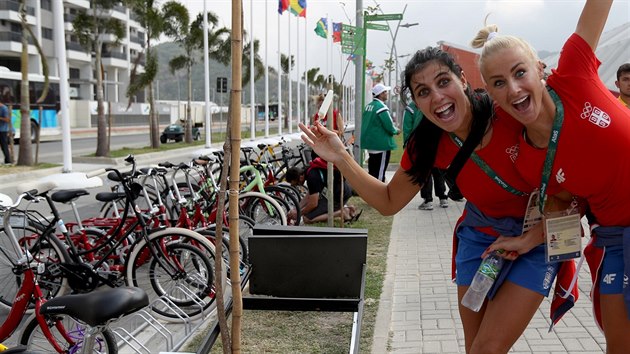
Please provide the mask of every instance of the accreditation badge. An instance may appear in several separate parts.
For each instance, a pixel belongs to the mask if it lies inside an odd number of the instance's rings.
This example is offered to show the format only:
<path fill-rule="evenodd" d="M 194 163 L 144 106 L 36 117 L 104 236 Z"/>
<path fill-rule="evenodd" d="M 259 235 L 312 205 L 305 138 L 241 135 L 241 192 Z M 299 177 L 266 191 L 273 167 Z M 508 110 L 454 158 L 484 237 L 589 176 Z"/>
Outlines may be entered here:
<path fill-rule="evenodd" d="M 574 201 L 571 208 L 561 211 L 545 213 L 545 251 L 547 263 L 559 262 L 580 257 L 582 248 L 581 243 L 582 230 L 581 217 L 576 201 Z"/>

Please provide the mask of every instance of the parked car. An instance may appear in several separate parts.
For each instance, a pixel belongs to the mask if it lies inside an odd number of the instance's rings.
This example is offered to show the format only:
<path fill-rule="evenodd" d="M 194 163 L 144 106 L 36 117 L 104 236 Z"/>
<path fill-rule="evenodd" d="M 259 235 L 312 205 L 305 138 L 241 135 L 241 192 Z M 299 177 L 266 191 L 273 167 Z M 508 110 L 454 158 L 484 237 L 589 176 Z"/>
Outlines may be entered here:
<path fill-rule="evenodd" d="M 160 137 L 160 142 L 165 143 L 169 140 L 174 140 L 175 142 L 179 142 L 183 140 L 185 132 L 183 126 L 179 124 L 171 124 L 165 128 Z M 201 136 L 200 128 L 196 127 L 192 127 L 192 132 L 193 140 L 199 140 Z"/>

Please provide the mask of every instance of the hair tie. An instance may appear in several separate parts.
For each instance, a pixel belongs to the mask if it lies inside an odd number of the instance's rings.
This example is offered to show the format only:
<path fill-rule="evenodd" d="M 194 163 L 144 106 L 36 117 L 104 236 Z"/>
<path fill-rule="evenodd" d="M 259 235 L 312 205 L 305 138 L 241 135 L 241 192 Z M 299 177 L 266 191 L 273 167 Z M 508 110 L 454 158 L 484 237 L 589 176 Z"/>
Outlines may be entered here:
<path fill-rule="evenodd" d="M 498 32 L 490 32 L 488 35 L 486 42 L 488 42 L 494 38 L 498 35 Z"/>

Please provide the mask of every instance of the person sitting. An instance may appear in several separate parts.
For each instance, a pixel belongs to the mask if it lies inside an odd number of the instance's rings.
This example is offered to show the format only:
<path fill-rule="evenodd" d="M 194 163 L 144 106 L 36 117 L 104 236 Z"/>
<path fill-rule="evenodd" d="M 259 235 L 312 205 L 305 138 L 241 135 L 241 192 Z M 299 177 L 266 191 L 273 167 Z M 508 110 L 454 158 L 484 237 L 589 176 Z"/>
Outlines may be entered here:
<path fill-rule="evenodd" d="M 304 223 L 307 224 L 326 221 L 328 218 L 328 199 L 326 198 L 328 181 L 327 172 L 327 162 L 319 157 L 317 157 L 311 162 L 306 174 L 306 182 L 308 189 L 308 194 L 299 202 Z M 333 201 L 334 217 L 338 217 L 343 216 L 343 220 L 351 222 L 358 220 L 363 210 L 357 212 L 356 207 L 347 204 L 347 202 L 352 195 L 352 190 L 349 184 L 344 180 L 342 193 L 342 176 L 338 170 L 334 168 L 333 177 Z M 288 217 L 290 218 L 296 214 L 296 210 L 290 210 Z M 341 207 L 343 200 L 343 210 Z"/>

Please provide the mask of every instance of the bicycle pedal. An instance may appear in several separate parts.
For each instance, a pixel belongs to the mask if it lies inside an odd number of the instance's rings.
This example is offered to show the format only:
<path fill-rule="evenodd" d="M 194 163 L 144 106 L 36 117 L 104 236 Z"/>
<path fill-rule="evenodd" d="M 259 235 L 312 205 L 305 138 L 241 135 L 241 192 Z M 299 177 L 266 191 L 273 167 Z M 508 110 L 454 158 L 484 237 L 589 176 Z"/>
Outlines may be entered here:
<path fill-rule="evenodd" d="M 59 265 L 55 263 L 50 263 L 47 268 L 49 272 L 52 276 L 60 276 L 62 273 L 62 271 Z"/>

